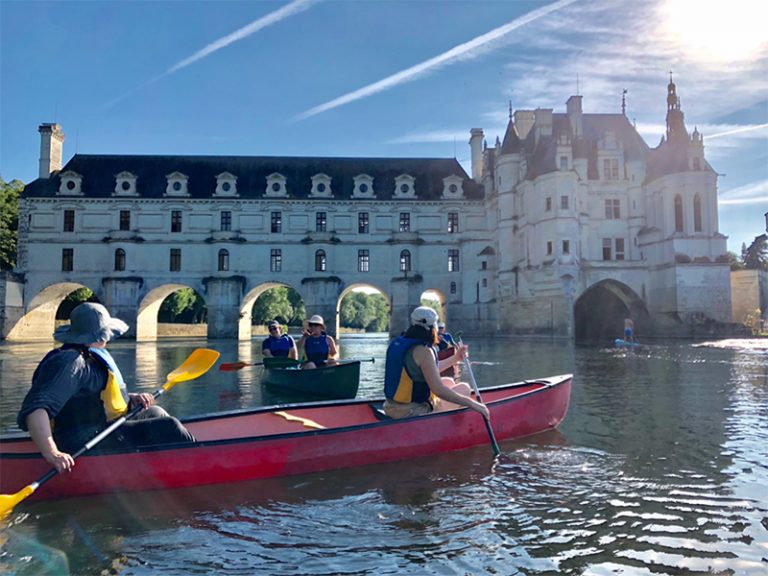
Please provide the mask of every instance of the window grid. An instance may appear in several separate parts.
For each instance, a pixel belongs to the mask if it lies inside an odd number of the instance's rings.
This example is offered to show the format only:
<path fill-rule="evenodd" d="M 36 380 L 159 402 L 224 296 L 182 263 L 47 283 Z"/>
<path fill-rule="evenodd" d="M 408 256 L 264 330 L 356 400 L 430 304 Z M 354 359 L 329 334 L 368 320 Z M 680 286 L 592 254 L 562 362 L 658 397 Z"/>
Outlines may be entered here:
<path fill-rule="evenodd" d="M 547 212 L 552 210 L 552 198 L 550 197 L 546 197 L 545 202 L 545 211 L 547 211 Z"/>
<path fill-rule="evenodd" d="M 400 254 L 400 272 L 407 272 L 411 270 L 411 253 L 407 250 L 403 250 Z"/>
<path fill-rule="evenodd" d="M 448 212 L 448 233 L 457 233 L 459 230 L 459 216 L 458 212 Z"/>
<path fill-rule="evenodd" d="M 360 249 L 362 250 L 358 250 L 358 272 L 368 272 L 370 268 L 370 257 L 369 250 L 365 249 Z"/>
<path fill-rule="evenodd" d="M 271 233 L 282 233 L 282 215 L 280 211 L 272 211 L 271 214 Z"/>
<path fill-rule="evenodd" d="M 620 219 L 620 199 L 605 199 L 605 215 L 606 219 Z"/>
<path fill-rule="evenodd" d="M 327 232 L 327 212 L 316 212 L 316 232 Z"/>
<path fill-rule="evenodd" d="M 229 271 L 229 252 L 225 249 L 221 249 L 218 253 L 218 261 L 217 265 L 218 271 Z"/>
<path fill-rule="evenodd" d="M 180 210 L 174 210 L 171 214 L 171 233 L 180 233 L 182 230 L 182 214 Z"/>
<path fill-rule="evenodd" d="M 459 249 L 448 249 L 448 272 L 457 272 L 460 270 L 459 265 Z"/>
<path fill-rule="evenodd" d="M 566 211 L 569 207 L 569 197 L 567 196 L 561 196 L 561 201 L 560 208 Z"/>
<path fill-rule="evenodd" d="M 128 210 L 120 210 L 119 217 L 119 230 L 126 231 L 130 230 L 131 224 L 131 212 Z"/>
<path fill-rule="evenodd" d="M 360 212 L 358 215 L 358 233 L 365 234 L 369 233 L 369 212 Z"/>
<path fill-rule="evenodd" d="M 323 272 L 326 271 L 327 262 L 325 250 L 317 250 L 315 254 L 315 271 Z"/>
<path fill-rule="evenodd" d="M 232 211 L 222 211 L 220 215 L 220 231 L 230 231 L 232 222 Z"/>
<path fill-rule="evenodd" d="M 71 248 L 62 248 L 62 259 L 61 268 L 63 272 L 69 272 L 73 271 L 74 267 L 74 250 Z"/>
<path fill-rule="evenodd" d="M 64 211 L 63 230 L 65 232 L 74 232 L 75 214 L 74 210 L 68 210 L 70 209 Z"/>
<path fill-rule="evenodd" d="M 282 268 L 282 253 L 281 249 L 271 249 L 270 254 L 270 272 L 280 272 Z"/>
<path fill-rule="evenodd" d="M 405 213 L 401 212 L 399 215 L 399 232 L 410 232 L 411 228 L 410 213 Z"/>
<path fill-rule="evenodd" d="M 124 249 L 119 248 L 115 251 L 114 264 L 114 271 L 124 271 L 126 267 L 126 253 Z"/>
<path fill-rule="evenodd" d="M 170 251 L 170 263 L 169 270 L 172 272 L 176 272 L 181 271 L 181 249 L 176 248 L 172 248 Z"/>

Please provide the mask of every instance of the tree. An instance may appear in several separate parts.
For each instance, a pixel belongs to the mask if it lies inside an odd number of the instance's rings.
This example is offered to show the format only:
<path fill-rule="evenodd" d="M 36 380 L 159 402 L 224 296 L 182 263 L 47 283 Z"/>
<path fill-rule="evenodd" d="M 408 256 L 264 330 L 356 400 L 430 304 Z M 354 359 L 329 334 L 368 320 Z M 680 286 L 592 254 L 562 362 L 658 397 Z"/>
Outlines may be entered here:
<path fill-rule="evenodd" d="M 742 247 L 742 261 L 746 269 L 763 270 L 768 271 L 768 235 L 765 234 L 757 236 L 748 248 Z"/>
<path fill-rule="evenodd" d="M 289 320 L 294 319 L 295 311 L 290 299 L 287 287 L 282 286 L 269 289 L 259 296 L 253 307 L 252 314 L 252 325 L 263 324 L 269 321 L 276 319 L 282 324 L 289 324 Z"/>
<path fill-rule="evenodd" d="M 16 266 L 18 231 L 19 201 L 20 195 L 24 188 L 24 184 L 17 179 L 7 183 L 0 178 L 0 270 L 11 270 Z"/>
<path fill-rule="evenodd" d="M 94 302 L 99 303 L 98 299 L 92 291 L 86 287 L 81 287 L 68 294 L 58 307 L 56 315 L 56 319 L 61 320 L 65 320 L 70 318 L 71 312 L 76 306 L 84 302 Z"/>
<path fill-rule="evenodd" d="M 192 288 L 182 288 L 169 295 L 162 303 L 158 316 L 160 321 L 169 322 L 199 323 L 205 321 L 207 310 L 204 301 Z"/>
<path fill-rule="evenodd" d="M 744 265 L 740 257 L 736 253 L 729 251 L 727 253 L 730 269 L 732 271 L 744 270 Z"/>
<path fill-rule="evenodd" d="M 349 328 L 361 329 L 367 332 L 380 332 L 387 331 L 389 327 L 389 308 L 386 300 L 380 293 L 369 294 L 362 292 L 354 292 L 344 297 L 340 307 L 340 325 Z"/>

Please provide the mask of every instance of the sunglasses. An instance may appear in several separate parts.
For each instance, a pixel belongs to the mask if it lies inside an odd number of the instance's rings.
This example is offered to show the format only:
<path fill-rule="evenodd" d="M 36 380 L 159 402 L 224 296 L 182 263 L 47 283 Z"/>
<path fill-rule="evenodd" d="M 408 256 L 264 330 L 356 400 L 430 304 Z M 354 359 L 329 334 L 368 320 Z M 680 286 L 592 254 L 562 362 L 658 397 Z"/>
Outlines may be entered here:
<path fill-rule="evenodd" d="M 269 330 L 269 332 L 275 332 L 279 329 L 276 327 L 270 327 Z"/>
<path fill-rule="evenodd" d="M 322 327 L 322 324 L 312 323 L 308 323 L 308 326 L 311 327 Z"/>

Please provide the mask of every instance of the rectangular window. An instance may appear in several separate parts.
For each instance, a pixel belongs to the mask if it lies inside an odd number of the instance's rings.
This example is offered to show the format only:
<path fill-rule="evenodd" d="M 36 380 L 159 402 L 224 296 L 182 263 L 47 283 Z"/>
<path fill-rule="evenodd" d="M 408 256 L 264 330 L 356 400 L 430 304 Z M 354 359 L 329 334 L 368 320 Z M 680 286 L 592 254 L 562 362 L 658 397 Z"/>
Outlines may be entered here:
<path fill-rule="evenodd" d="M 358 215 L 358 233 L 365 234 L 369 233 L 369 212 L 360 212 Z"/>
<path fill-rule="evenodd" d="M 119 230 L 126 231 L 130 230 L 131 224 L 131 212 L 128 210 L 120 210 L 119 217 Z"/>
<path fill-rule="evenodd" d="M 62 255 L 61 270 L 64 272 L 69 272 L 73 271 L 74 267 L 74 250 L 71 248 L 63 248 L 62 251 Z"/>
<path fill-rule="evenodd" d="M 487 261 L 481 261 L 481 270 L 487 270 Z"/>
<path fill-rule="evenodd" d="M 230 231 L 232 222 L 232 215 L 231 211 L 222 211 L 220 215 L 220 231 Z"/>
<path fill-rule="evenodd" d="M 316 212 L 316 232 L 327 232 L 327 212 Z"/>
<path fill-rule="evenodd" d="M 273 211 L 271 214 L 271 233 L 282 233 L 282 217 L 281 212 L 277 211 Z"/>
<path fill-rule="evenodd" d="M 552 255 L 553 249 L 553 245 L 552 241 L 547 241 L 547 256 Z"/>
<path fill-rule="evenodd" d="M 615 238 L 615 260 L 625 260 L 625 243 L 623 238 Z"/>
<path fill-rule="evenodd" d="M 559 166 L 561 171 L 567 171 L 568 169 L 568 157 L 566 156 L 560 156 L 560 162 Z"/>
<path fill-rule="evenodd" d="M 700 170 L 701 170 L 701 162 L 699 157 L 694 157 L 693 160 L 693 169 L 697 171 Z"/>
<path fill-rule="evenodd" d="M 604 261 L 608 261 L 612 259 L 612 240 L 609 238 L 604 238 L 602 242 L 602 258 Z"/>
<path fill-rule="evenodd" d="M 551 197 L 547 197 L 545 201 L 545 210 L 547 211 L 551 211 L 552 209 L 552 199 Z"/>
<path fill-rule="evenodd" d="M 570 247 L 569 240 L 563 240 L 562 243 L 562 253 L 565 254 L 569 254 L 570 252 Z"/>
<path fill-rule="evenodd" d="M 403 213 L 401 212 L 399 216 L 399 232 L 410 232 L 411 228 L 410 221 L 410 213 Z"/>
<path fill-rule="evenodd" d="M 604 159 L 603 164 L 603 175 L 604 179 L 609 180 L 619 180 L 619 164 L 618 159 Z"/>
<path fill-rule="evenodd" d="M 64 210 L 63 231 L 66 232 L 74 232 L 75 215 L 75 211 L 70 209 Z"/>
<path fill-rule="evenodd" d="M 620 199 L 605 199 L 605 215 L 606 219 L 620 219 Z"/>
<path fill-rule="evenodd" d="M 402 250 L 400 256 L 400 272 L 407 272 L 411 271 L 411 258 L 410 251 L 406 250 Z"/>
<path fill-rule="evenodd" d="M 370 260 L 369 250 L 365 249 L 360 249 L 362 250 L 358 250 L 358 272 L 369 272 Z"/>
<path fill-rule="evenodd" d="M 171 214 L 171 233 L 178 233 L 182 231 L 182 214 L 180 210 L 174 210 Z"/>
<path fill-rule="evenodd" d="M 280 272 L 282 268 L 282 253 L 281 249 L 271 249 L 270 254 L 270 272 Z"/>
<path fill-rule="evenodd" d="M 569 207 L 569 197 L 567 196 L 561 196 L 561 203 L 560 208 L 566 211 Z"/>
<path fill-rule="evenodd" d="M 448 249 L 448 272 L 457 272 L 460 270 L 459 261 L 459 249 Z"/>
<path fill-rule="evenodd" d="M 448 233 L 457 233 L 459 230 L 459 216 L 458 212 L 448 212 Z"/>
<path fill-rule="evenodd" d="M 170 265 L 169 270 L 172 272 L 176 272 L 181 271 L 181 249 L 175 248 L 170 249 Z"/>

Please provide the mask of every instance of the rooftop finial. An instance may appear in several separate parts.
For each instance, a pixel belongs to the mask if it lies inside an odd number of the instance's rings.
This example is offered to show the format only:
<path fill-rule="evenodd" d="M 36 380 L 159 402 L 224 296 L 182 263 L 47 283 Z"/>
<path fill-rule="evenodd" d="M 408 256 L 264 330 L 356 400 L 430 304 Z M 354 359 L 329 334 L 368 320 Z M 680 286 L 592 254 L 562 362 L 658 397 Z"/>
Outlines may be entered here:
<path fill-rule="evenodd" d="M 622 105 L 621 103 L 622 115 L 626 115 L 626 95 L 628 91 L 627 89 L 623 89 L 622 96 Z"/>
<path fill-rule="evenodd" d="M 509 119 L 511 122 L 513 118 L 512 103 L 510 99 L 509 104 Z"/>

